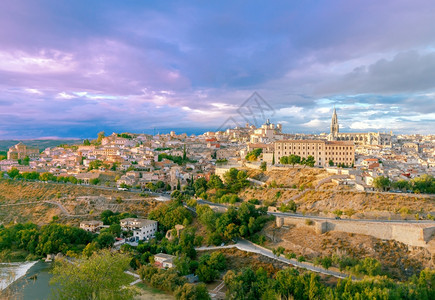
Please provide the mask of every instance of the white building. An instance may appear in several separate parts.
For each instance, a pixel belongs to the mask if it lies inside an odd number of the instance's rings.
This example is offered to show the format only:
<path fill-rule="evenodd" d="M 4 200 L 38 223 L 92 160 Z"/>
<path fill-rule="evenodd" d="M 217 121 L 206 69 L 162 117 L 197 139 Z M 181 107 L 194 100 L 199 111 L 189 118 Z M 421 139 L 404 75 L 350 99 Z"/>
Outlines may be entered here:
<path fill-rule="evenodd" d="M 173 262 L 173 260 L 175 257 L 175 256 L 163 253 L 159 253 L 154 256 L 155 264 L 157 266 L 161 268 L 172 268 L 175 266 Z"/>
<path fill-rule="evenodd" d="M 103 226 L 103 222 L 102 221 L 92 220 L 90 221 L 82 221 L 80 224 L 80 228 L 87 231 L 92 232 L 96 232 L 100 230 Z"/>
<path fill-rule="evenodd" d="M 148 239 L 154 237 L 156 232 L 157 232 L 158 222 L 156 221 L 145 219 L 129 218 L 124 219 L 120 220 L 120 224 L 123 230 L 129 230 L 133 231 L 133 235 L 136 239 L 137 240 L 143 240 Z"/>

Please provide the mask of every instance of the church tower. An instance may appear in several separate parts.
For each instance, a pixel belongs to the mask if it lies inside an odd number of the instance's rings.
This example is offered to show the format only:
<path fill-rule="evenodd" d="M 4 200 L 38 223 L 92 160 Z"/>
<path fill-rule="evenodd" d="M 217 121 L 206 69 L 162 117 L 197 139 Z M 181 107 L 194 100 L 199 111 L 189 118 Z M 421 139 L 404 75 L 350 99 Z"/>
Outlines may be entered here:
<path fill-rule="evenodd" d="M 336 110 L 334 105 L 334 109 L 331 122 L 330 131 L 330 135 L 333 140 L 336 140 L 337 136 L 339 132 L 339 127 L 337 115 Z"/>

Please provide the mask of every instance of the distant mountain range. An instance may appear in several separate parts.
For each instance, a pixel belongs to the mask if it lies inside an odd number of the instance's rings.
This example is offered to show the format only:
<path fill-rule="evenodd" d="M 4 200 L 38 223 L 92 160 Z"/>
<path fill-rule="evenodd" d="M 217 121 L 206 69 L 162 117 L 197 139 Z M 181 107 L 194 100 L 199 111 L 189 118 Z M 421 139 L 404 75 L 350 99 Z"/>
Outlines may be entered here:
<path fill-rule="evenodd" d="M 20 142 L 21 142 L 30 147 L 34 147 L 39 149 L 40 151 L 45 149 L 49 147 L 53 147 L 58 146 L 62 144 L 81 144 L 83 140 L 79 139 L 37 139 L 33 140 L 0 140 L 0 151 L 8 151 L 9 148 L 14 145 Z"/>

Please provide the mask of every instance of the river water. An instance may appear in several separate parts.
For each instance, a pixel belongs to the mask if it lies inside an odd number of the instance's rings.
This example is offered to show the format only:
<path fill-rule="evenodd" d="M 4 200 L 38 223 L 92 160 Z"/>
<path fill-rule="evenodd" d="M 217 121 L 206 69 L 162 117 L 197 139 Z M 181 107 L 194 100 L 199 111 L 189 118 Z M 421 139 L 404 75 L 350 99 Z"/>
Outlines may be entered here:
<path fill-rule="evenodd" d="M 7 263 L 0 263 L 0 299 L 3 299 L 4 295 L 2 292 L 8 295 L 13 295 L 12 299 L 33 300 L 44 300 L 49 299 L 52 294 L 52 290 L 55 286 L 50 285 L 49 282 L 52 276 L 50 272 L 52 264 L 41 261 L 33 262 Z M 148 289 L 143 290 L 141 295 L 137 296 L 136 299 L 159 300 L 167 300 L 174 299 L 172 296 L 164 294 L 155 289 Z M 6 290 L 4 289 L 8 286 L 10 287 Z"/>
<path fill-rule="evenodd" d="M 3 276 L 3 280 L 0 281 L 3 290 L 6 285 L 10 285 L 7 291 L 10 294 L 14 295 L 15 298 L 26 300 L 26 299 L 43 300 L 50 298 L 52 286 L 49 283 L 51 276 L 49 272 L 51 268 L 51 264 L 40 261 L 36 262 L 10 263 L 1 264 L 0 268 L 0 272 Z M 18 275 L 12 276 L 17 280 L 11 283 L 10 276 L 11 272 Z M 6 275 L 6 280 L 4 279 Z"/>

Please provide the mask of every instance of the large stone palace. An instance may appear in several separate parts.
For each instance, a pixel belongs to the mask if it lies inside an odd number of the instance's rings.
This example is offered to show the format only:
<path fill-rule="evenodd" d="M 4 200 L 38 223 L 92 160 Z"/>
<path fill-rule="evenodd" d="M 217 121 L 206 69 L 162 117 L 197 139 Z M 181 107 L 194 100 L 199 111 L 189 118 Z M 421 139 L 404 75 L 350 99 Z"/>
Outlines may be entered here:
<path fill-rule="evenodd" d="M 306 158 L 309 156 L 314 156 L 316 166 L 328 166 L 331 160 L 335 165 L 342 164 L 350 166 L 354 163 L 355 153 L 355 146 L 353 142 L 332 141 L 316 140 L 283 140 L 275 142 L 275 158 L 279 161 L 281 157 L 293 154 Z"/>
<path fill-rule="evenodd" d="M 30 158 L 35 158 L 39 157 L 39 149 L 33 148 L 28 147 L 21 142 L 14 146 L 10 147 L 6 157 L 10 160 L 14 160 L 23 159 L 27 156 Z"/>
<path fill-rule="evenodd" d="M 338 119 L 335 107 L 334 109 L 331 122 L 330 130 L 330 134 L 328 136 L 328 141 L 348 141 L 353 142 L 358 145 L 391 145 L 392 133 L 387 134 L 387 133 L 374 132 L 360 133 L 339 133 L 339 126 Z"/>

